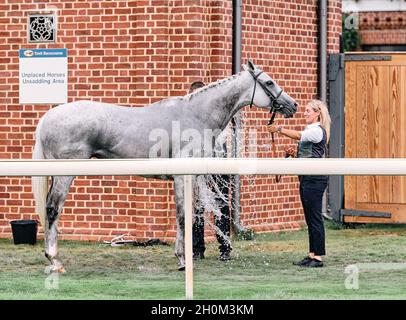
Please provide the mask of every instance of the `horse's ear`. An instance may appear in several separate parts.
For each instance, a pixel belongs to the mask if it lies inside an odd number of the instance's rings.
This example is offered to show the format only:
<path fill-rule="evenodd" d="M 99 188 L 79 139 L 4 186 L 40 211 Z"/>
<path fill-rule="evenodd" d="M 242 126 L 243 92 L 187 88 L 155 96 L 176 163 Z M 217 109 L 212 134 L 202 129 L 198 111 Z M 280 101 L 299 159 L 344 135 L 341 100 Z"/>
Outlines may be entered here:
<path fill-rule="evenodd" d="M 247 71 L 248 69 L 247 65 L 243 64 L 242 63 L 242 67 L 244 71 Z"/>
<path fill-rule="evenodd" d="M 248 68 L 252 70 L 255 70 L 256 68 L 256 67 L 253 62 L 249 59 L 248 58 L 247 64 Z"/>

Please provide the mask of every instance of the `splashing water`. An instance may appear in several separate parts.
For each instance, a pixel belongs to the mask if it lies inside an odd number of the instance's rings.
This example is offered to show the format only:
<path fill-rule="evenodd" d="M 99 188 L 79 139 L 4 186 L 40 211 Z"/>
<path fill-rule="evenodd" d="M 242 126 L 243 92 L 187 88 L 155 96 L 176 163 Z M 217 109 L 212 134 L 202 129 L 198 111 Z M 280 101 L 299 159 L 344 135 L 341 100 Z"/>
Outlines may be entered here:
<path fill-rule="evenodd" d="M 221 218 L 223 207 L 228 206 L 232 207 L 232 191 L 236 186 L 234 179 L 224 179 L 224 176 L 218 175 L 201 175 L 196 177 L 194 182 L 195 188 L 195 216 L 197 212 L 203 213 L 204 222 L 229 244 L 231 245 L 231 241 L 229 237 L 222 232 L 212 221 L 212 215 L 219 219 Z M 241 128 L 236 132 L 230 124 L 217 138 L 215 143 L 214 152 L 215 157 L 222 157 L 233 158 L 233 140 L 236 141 L 237 157 L 256 158 L 259 151 L 270 151 L 270 144 L 265 144 L 259 145 L 258 140 L 257 127 L 260 125 L 256 123 L 250 124 L 242 111 L 242 119 Z M 248 201 L 251 207 L 255 206 L 257 200 L 255 195 L 256 183 L 256 175 L 247 175 L 244 180 L 249 184 L 245 184 L 244 188 L 249 197 Z M 248 218 L 254 220 L 258 218 L 256 213 L 251 213 Z"/>

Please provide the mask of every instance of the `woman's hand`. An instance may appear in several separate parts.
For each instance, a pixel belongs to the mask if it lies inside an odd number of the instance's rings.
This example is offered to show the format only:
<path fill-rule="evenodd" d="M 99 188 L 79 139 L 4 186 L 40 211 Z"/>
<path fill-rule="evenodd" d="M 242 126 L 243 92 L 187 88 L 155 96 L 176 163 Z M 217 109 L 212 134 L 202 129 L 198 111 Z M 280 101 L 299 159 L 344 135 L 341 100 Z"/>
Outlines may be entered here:
<path fill-rule="evenodd" d="M 296 149 L 294 147 L 290 146 L 288 147 L 286 147 L 285 150 L 285 157 L 296 157 Z"/>
<path fill-rule="evenodd" d="M 273 134 L 276 132 L 284 136 L 288 137 L 292 139 L 299 140 L 301 139 L 301 132 L 299 131 L 288 129 L 285 128 L 279 125 L 270 125 L 267 130 L 272 134 L 272 136 L 273 138 Z"/>
<path fill-rule="evenodd" d="M 268 130 L 271 134 L 272 133 L 278 132 L 278 127 L 280 126 L 275 125 L 271 125 L 269 127 L 268 125 Z"/>

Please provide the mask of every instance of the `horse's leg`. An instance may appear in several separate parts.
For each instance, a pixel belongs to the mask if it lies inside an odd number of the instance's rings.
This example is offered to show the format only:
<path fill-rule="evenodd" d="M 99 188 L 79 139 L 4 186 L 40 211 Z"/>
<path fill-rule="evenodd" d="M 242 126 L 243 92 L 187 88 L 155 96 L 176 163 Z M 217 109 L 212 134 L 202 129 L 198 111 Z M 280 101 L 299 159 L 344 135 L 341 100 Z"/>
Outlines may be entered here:
<path fill-rule="evenodd" d="M 65 272 L 62 262 L 58 259 L 57 234 L 57 226 L 60 214 L 69 191 L 69 189 L 74 178 L 70 176 L 53 176 L 52 185 L 47 196 L 47 203 L 46 208 L 47 210 L 45 232 L 45 256 L 51 261 L 51 270 L 55 272 Z"/>
<path fill-rule="evenodd" d="M 184 207 L 184 183 L 183 176 L 174 176 L 174 186 L 176 207 L 176 211 L 177 229 L 175 247 L 175 256 L 178 258 L 179 262 L 178 270 L 185 270 L 185 260 L 184 237 L 184 218 L 185 214 Z"/>

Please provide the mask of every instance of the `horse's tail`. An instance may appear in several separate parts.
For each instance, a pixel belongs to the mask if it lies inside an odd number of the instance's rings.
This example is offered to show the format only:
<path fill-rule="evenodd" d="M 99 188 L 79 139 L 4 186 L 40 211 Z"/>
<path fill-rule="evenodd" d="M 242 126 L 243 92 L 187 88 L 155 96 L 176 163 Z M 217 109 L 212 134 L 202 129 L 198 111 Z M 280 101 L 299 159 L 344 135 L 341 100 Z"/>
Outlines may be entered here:
<path fill-rule="evenodd" d="M 48 190 L 48 176 L 40 176 L 36 177 L 32 176 L 32 188 L 34 195 L 36 211 L 40 218 L 41 223 L 44 228 L 45 226 L 46 206 L 46 202 Z M 41 118 L 36 131 L 36 140 L 35 144 L 32 159 L 45 159 L 44 152 L 40 137 L 40 131 L 43 118 Z"/>

